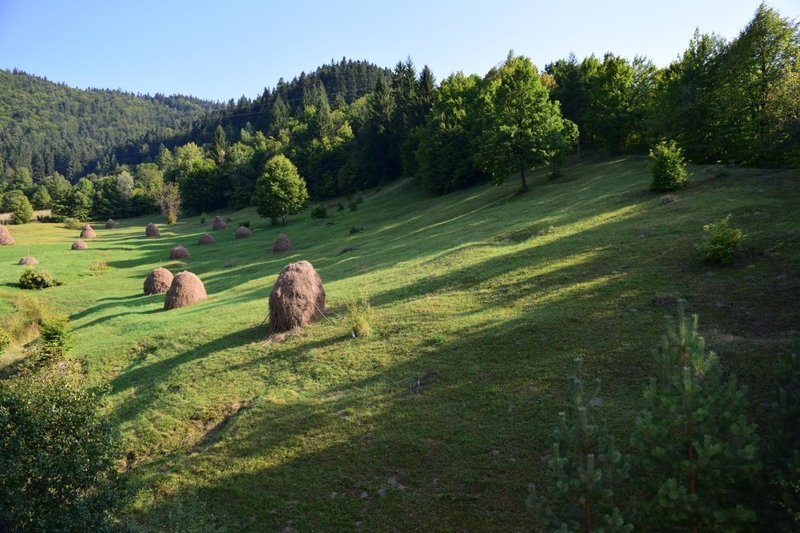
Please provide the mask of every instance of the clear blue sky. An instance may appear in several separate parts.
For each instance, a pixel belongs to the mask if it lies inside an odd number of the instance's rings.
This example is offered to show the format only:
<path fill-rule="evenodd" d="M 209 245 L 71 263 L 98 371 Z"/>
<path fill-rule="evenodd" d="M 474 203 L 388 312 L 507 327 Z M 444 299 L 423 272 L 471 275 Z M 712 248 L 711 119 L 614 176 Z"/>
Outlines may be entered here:
<path fill-rule="evenodd" d="M 420 69 L 426 63 L 439 80 L 458 70 L 481 75 L 505 58 L 509 49 L 532 58 L 539 68 L 572 52 L 579 58 L 608 51 L 631 58 L 637 54 L 649 57 L 658 66 L 665 66 L 685 49 L 696 27 L 732 39 L 752 17 L 760 0 L 584 1 L 430 0 L 314 1 L 198 0 L 194 1 L 110 0 L 0 0 L 0 68 L 15 68 L 75 87 L 119 88 L 139 93 L 189 94 L 203 98 L 223 101 L 243 95 L 254 97 L 281 77 L 288 79 L 336 58 L 365 59 L 388 68 L 409 55 Z M 773 0 L 767 3 L 786 17 L 800 18 L 800 0 Z"/>

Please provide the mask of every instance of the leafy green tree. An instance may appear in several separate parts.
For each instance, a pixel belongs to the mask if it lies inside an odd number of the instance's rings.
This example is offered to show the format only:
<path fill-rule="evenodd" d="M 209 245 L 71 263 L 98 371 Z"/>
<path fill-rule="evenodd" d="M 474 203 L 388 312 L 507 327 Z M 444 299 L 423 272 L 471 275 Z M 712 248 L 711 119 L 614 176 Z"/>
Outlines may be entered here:
<path fill-rule="evenodd" d="M 228 142 L 225 130 L 221 125 L 217 125 L 214 135 L 214 139 L 210 147 L 211 158 L 212 158 L 218 166 L 224 163 L 227 152 L 230 146 Z"/>
<path fill-rule="evenodd" d="M 52 203 L 52 199 L 48 190 L 44 185 L 39 185 L 34 192 L 32 196 L 31 201 L 35 209 L 43 210 L 50 208 Z"/>
<path fill-rule="evenodd" d="M 183 200 L 180 187 L 175 183 L 169 182 L 164 184 L 161 188 L 152 193 L 153 201 L 167 221 L 168 225 L 176 223 L 181 212 Z"/>
<path fill-rule="evenodd" d="M 650 188 L 655 191 L 669 191 L 677 189 L 684 185 L 688 177 L 686 166 L 681 150 L 673 140 L 661 142 L 651 149 L 649 155 L 653 179 Z"/>
<path fill-rule="evenodd" d="M 753 486 L 761 467 L 757 457 L 758 444 L 755 429 L 746 419 L 747 405 L 744 388 L 740 387 L 732 375 L 725 381 L 719 360 L 713 352 L 706 353 L 703 338 L 699 335 L 697 314 L 687 318 L 684 311 L 685 303 L 680 303 L 677 320 L 668 322 L 668 333 L 657 356 L 658 372 L 644 391 L 645 407 L 638 418 L 631 440 L 636 478 L 632 481 L 646 498 L 636 502 L 635 509 L 642 523 L 657 524 L 660 530 L 707 531 L 740 531 L 753 526 L 756 516 L 751 506 Z"/>
<path fill-rule="evenodd" d="M 304 180 L 300 177 L 294 164 L 284 155 L 279 154 L 271 158 L 267 163 L 263 175 L 257 180 L 253 202 L 259 215 L 271 219 L 274 223 L 279 217 L 285 225 L 285 217 L 298 212 L 305 204 L 309 197 Z"/>
<path fill-rule="evenodd" d="M 553 158 L 564 144 L 572 144 L 577 134 L 575 125 L 562 117 L 558 103 L 549 101 L 547 89 L 542 85 L 538 71 L 528 58 L 510 55 L 502 66 L 489 72 L 485 79 L 481 96 L 483 133 L 480 142 L 479 159 L 485 169 L 494 179 L 496 183 L 502 183 L 512 172 L 519 172 L 523 191 L 527 190 L 526 173 L 528 169 L 543 166 Z"/>
<path fill-rule="evenodd" d="M 597 408 L 599 383 L 596 379 L 596 388 L 591 398 L 585 389 L 582 368 L 582 360 L 577 359 L 577 375 L 571 378 L 571 401 L 568 410 L 559 413 L 559 424 L 553 431 L 552 453 L 548 457 L 549 477 L 548 484 L 542 485 L 540 491 L 532 483 L 528 505 L 535 514 L 538 522 L 548 531 L 615 532 L 629 532 L 634 528 L 626 522 L 618 508 L 614 505 L 612 485 L 615 477 L 626 478 L 628 466 L 622 455 L 616 448 L 613 437 L 601 422 L 597 422 L 593 413 Z"/>
<path fill-rule="evenodd" d="M 31 221 L 33 217 L 33 208 L 29 200 L 21 190 L 12 190 L 4 195 L 3 202 L 3 211 L 10 212 L 14 222 L 20 224 L 25 224 Z"/>

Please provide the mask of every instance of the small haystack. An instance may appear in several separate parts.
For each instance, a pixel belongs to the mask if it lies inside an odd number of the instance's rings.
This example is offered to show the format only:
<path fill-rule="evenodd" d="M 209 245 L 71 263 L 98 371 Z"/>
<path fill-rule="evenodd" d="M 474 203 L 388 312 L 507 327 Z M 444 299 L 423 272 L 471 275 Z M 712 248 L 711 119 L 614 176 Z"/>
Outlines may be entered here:
<path fill-rule="evenodd" d="M 39 264 L 38 260 L 34 257 L 30 256 L 24 256 L 19 260 L 18 264 L 21 265 L 35 265 Z"/>
<path fill-rule="evenodd" d="M 228 225 L 227 224 L 221 217 L 217 216 L 218 217 L 215 217 L 212 223 L 212 229 L 215 230 L 222 230 L 227 229 Z"/>
<path fill-rule="evenodd" d="M 96 234 L 92 227 L 88 224 L 85 224 L 80 234 L 79 238 L 83 239 L 87 239 L 96 238 Z"/>
<path fill-rule="evenodd" d="M 213 244 L 216 242 L 213 236 L 207 233 L 205 233 L 200 238 L 199 237 L 198 244 L 202 245 Z"/>
<path fill-rule="evenodd" d="M 105 229 L 114 229 L 118 228 L 118 224 L 115 220 L 111 219 L 108 219 L 105 225 Z"/>
<path fill-rule="evenodd" d="M 0 245 L 14 245 L 15 241 L 11 235 L 9 229 L 4 225 L 0 224 Z"/>
<path fill-rule="evenodd" d="M 252 231 L 248 228 L 244 226 L 241 226 L 236 230 L 235 235 L 235 239 L 239 239 L 248 238 L 252 236 L 253 235 Z"/>
<path fill-rule="evenodd" d="M 325 309 L 325 293 L 321 279 L 311 264 L 304 260 L 289 264 L 281 271 L 269 297 L 269 319 L 270 327 L 273 333 L 284 332 L 296 327 L 300 327 L 317 320 L 322 317 Z"/>
<path fill-rule="evenodd" d="M 189 253 L 188 249 L 181 245 L 179 245 L 170 250 L 170 259 L 187 259 L 191 257 L 190 253 Z"/>
<path fill-rule="evenodd" d="M 145 296 L 146 295 L 165 293 L 169 290 L 174 278 L 172 273 L 167 269 L 159 267 L 152 271 L 147 277 L 144 282 L 143 288 Z"/>
<path fill-rule="evenodd" d="M 273 253 L 285 252 L 293 249 L 293 247 L 287 236 L 283 233 L 280 233 L 276 239 L 273 245 L 272 249 Z"/>
<path fill-rule="evenodd" d="M 146 237 L 161 237 L 160 232 L 156 225 L 152 223 L 149 223 L 146 227 L 145 231 Z"/>
<path fill-rule="evenodd" d="M 71 247 L 72 250 L 83 250 L 88 249 L 88 245 L 86 242 L 82 241 L 78 241 L 74 242 Z"/>
<path fill-rule="evenodd" d="M 164 309 L 166 310 L 189 306 L 206 299 L 207 295 L 203 284 L 199 277 L 187 270 L 176 275 L 165 297 Z"/>

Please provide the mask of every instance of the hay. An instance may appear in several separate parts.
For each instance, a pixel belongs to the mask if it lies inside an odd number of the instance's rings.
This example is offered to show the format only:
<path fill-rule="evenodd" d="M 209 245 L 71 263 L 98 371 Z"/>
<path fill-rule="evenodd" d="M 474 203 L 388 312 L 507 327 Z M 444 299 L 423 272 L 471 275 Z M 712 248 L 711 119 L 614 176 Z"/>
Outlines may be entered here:
<path fill-rule="evenodd" d="M 108 219 L 105 225 L 105 229 L 114 229 L 118 228 L 118 223 L 112 219 Z"/>
<path fill-rule="evenodd" d="M 236 230 L 235 235 L 235 239 L 239 239 L 248 238 L 252 236 L 253 235 L 252 231 L 248 228 L 243 226 L 241 226 Z"/>
<path fill-rule="evenodd" d="M 189 306 L 206 299 L 207 295 L 202 281 L 193 273 L 185 271 L 175 276 L 169 289 L 166 294 L 165 298 L 164 309 L 166 310 Z"/>
<path fill-rule="evenodd" d="M 9 229 L 4 225 L 0 224 L 0 245 L 14 245 L 15 241 L 11 235 Z"/>
<path fill-rule="evenodd" d="M 149 295 L 162 293 L 166 293 L 169 289 L 173 281 L 173 275 L 169 270 L 160 267 L 152 271 L 145 280 L 143 286 L 144 295 Z"/>
<path fill-rule="evenodd" d="M 30 256 L 24 256 L 19 260 L 18 264 L 21 265 L 35 265 L 39 264 L 38 260 L 34 257 Z"/>
<path fill-rule="evenodd" d="M 83 227 L 81 232 L 79 238 L 83 239 L 87 239 L 96 238 L 96 234 L 92 227 L 88 224 L 85 224 Z"/>
<path fill-rule="evenodd" d="M 287 265 L 281 272 L 269 296 L 269 319 L 271 331 L 275 334 L 303 326 L 317 320 L 322 317 L 325 309 L 325 293 L 321 279 L 311 264 L 307 261 L 301 261 Z"/>
<path fill-rule="evenodd" d="M 216 242 L 214 237 L 207 233 L 205 233 L 200 238 L 199 237 L 198 244 L 203 245 L 213 244 Z"/>
<path fill-rule="evenodd" d="M 212 223 L 212 229 L 215 230 L 222 230 L 227 229 L 228 225 L 227 224 L 221 217 L 217 216 L 218 217 L 215 217 Z"/>
<path fill-rule="evenodd" d="M 187 259 L 191 257 L 190 253 L 189 253 L 188 249 L 181 245 L 179 245 L 171 249 L 170 254 L 170 259 Z"/>
<path fill-rule="evenodd" d="M 283 233 L 280 233 L 276 239 L 273 245 L 272 250 L 273 253 L 285 252 L 286 251 L 293 250 L 293 247 L 287 236 Z"/>
<path fill-rule="evenodd" d="M 146 238 L 147 237 L 160 237 L 161 235 L 159 230 L 154 223 L 150 223 L 146 226 L 145 231 Z"/>
<path fill-rule="evenodd" d="M 74 242 L 71 247 L 72 250 L 83 250 L 88 249 L 88 245 L 86 242 L 82 241 L 78 241 Z"/>

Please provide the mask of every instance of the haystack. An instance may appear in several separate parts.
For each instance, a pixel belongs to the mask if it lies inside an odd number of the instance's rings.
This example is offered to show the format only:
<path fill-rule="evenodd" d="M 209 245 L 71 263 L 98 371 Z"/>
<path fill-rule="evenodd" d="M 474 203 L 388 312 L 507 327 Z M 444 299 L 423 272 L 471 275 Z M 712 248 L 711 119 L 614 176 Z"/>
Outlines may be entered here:
<path fill-rule="evenodd" d="M 9 229 L 4 225 L 0 224 L 0 245 L 14 245 L 15 241 L 11 235 Z"/>
<path fill-rule="evenodd" d="M 111 219 L 108 219 L 105 225 L 105 229 L 114 229 L 118 228 L 118 224 L 115 220 Z"/>
<path fill-rule="evenodd" d="M 168 310 L 192 305 L 206 299 L 207 295 L 202 281 L 193 273 L 185 271 L 176 275 L 165 297 L 164 309 Z"/>
<path fill-rule="evenodd" d="M 305 260 L 289 264 L 281 271 L 269 297 L 269 317 L 270 327 L 273 333 L 284 332 L 296 327 L 300 327 L 317 320 L 322 317 L 325 309 L 325 293 L 321 279 L 311 264 Z"/>
<path fill-rule="evenodd" d="M 283 233 L 280 233 L 276 239 L 273 245 L 272 249 L 273 253 L 285 252 L 293 249 L 293 247 L 287 236 Z"/>
<path fill-rule="evenodd" d="M 235 239 L 239 239 L 248 238 L 252 236 L 253 235 L 252 231 L 248 228 L 244 226 L 241 226 L 236 230 L 235 235 Z"/>
<path fill-rule="evenodd" d="M 198 244 L 202 245 L 213 244 L 216 242 L 213 236 L 207 233 L 205 233 L 200 238 L 199 237 Z"/>
<path fill-rule="evenodd" d="M 169 270 L 160 267 L 152 271 L 145 280 L 143 287 L 145 295 L 149 295 L 162 293 L 166 293 L 169 289 L 173 281 L 173 275 Z"/>
<path fill-rule="evenodd" d="M 146 237 L 160 237 L 160 232 L 156 225 L 152 223 L 149 223 L 146 227 L 145 231 L 146 235 Z"/>
<path fill-rule="evenodd" d="M 34 257 L 30 256 L 24 256 L 19 260 L 18 264 L 21 265 L 35 265 L 39 264 L 38 260 Z"/>
<path fill-rule="evenodd" d="M 215 217 L 212 223 L 212 229 L 215 230 L 223 230 L 228 228 L 227 224 L 221 217 L 217 216 L 218 217 Z"/>
<path fill-rule="evenodd" d="M 190 253 L 189 253 L 188 249 L 181 245 L 179 245 L 170 250 L 170 259 L 187 259 L 191 257 Z"/>
<path fill-rule="evenodd" d="M 74 242 L 71 247 L 72 250 L 83 250 L 88 249 L 88 245 L 86 242 L 82 241 L 78 241 Z"/>
<path fill-rule="evenodd" d="M 96 234 L 92 227 L 88 224 L 85 224 L 81 232 L 79 238 L 84 239 L 96 238 Z"/>

